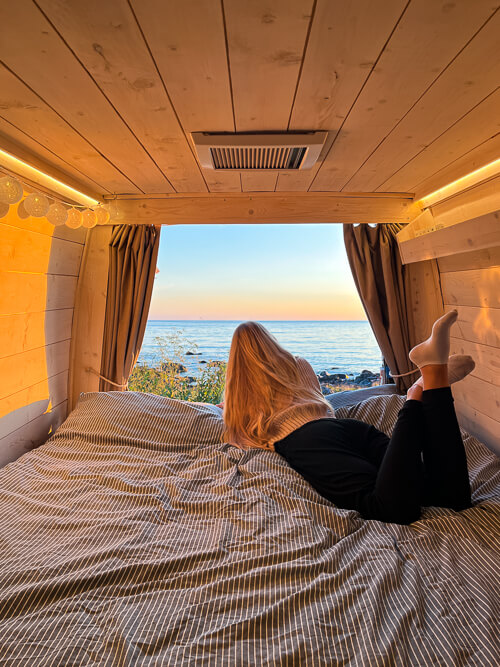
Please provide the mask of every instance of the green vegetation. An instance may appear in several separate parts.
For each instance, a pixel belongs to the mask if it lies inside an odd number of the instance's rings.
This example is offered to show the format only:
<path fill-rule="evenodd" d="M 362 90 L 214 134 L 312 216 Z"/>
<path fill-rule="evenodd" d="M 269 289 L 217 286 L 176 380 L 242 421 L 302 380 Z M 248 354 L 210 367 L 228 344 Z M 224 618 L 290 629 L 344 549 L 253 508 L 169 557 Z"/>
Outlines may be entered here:
<path fill-rule="evenodd" d="M 222 401 L 225 382 L 226 363 L 218 361 L 208 361 L 204 366 L 198 361 L 198 378 L 181 374 L 186 370 L 184 365 L 185 355 L 184 350 L 188 350 L 191 354 L 196 354 L 198 347 L 197 343 L 187 340 L 182 334 L 182 330 L 165 336 L 154 338 L 158 346 L 159 363 L 154 368 L 144 364 L 136 364 L 129 379 L 128 387 L 129 391 L 137 391 L 155 394 L 181 400 L 216 404 Z"/>

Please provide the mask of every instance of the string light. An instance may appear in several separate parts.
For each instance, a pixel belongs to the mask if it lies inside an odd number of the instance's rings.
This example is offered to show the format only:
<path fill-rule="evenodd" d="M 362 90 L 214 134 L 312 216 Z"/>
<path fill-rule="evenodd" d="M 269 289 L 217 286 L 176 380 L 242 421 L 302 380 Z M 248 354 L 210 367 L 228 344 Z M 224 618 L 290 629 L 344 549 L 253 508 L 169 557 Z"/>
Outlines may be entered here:
<path fill-rule="evenodd" d="M 9 175 L 7 175 L 0 178 L 0 201 L 10 205 L 18 203 L 23 198 L 23 188 L 19 181 Z"/>
<path fill-rule="evenodd" d="M 0 175 L 0 218 L 6 217 L 11 206 L 17 204 L 17 214 L 22 220 L 31 216 L 36 217 L 45 217 L 53 226 L 61 226 L 65 224 L 72 229 L 76 229 L 82 226 L 89 229 L 99 225 L 106 225 L 111 219 L 118 219 L 122 217 L 121 212 L 115 202 L 112 216 L 109 209 L 114 205 L 105 207 L 100 204 L 95 208 L 89 208 L 83 205 L 69 203 L 52 197 L 55 201 L 51 203 L 46 195 L 39 192 L 33 192 L 24 198 L 24 188 L 22 183 L 2 165 L 1 169 L 5 172 L 3 176 Z"/>
<path fill-rule="evenodd" d="M 34 217 L 45 217 L 49 209 L 49 202 L 46 196 L 41 194 L 35 193 L 31 193 L 24 201 L 24 207 L 28 214 Z"/>

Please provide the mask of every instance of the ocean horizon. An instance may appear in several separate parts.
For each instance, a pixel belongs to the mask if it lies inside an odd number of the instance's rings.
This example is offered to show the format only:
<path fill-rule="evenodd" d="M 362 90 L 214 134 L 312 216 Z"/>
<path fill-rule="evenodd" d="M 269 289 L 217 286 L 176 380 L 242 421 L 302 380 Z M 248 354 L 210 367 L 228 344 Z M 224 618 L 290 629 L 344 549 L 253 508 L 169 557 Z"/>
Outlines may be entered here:
<path fill-rule="evenodd" d="M 363 370 L 369 370 L 377 374 L 382 364 L 382 356 L 369 323 L 365 320 L 257 320 L 267 328 L 277 339 L 280 344 L 292 353 L 305 357 L 317 373 L 324 371 L 344 373 L 350 377 L 356 376 Z M 205 366 L 199 362 L 220 361 L 227 361 L 233 332 L 237 325 L 246 320 L 208 320 L 203 319 L 181 320 L 157 320 L 149 319 L 147 323 L 145 334 L 138 362 L 153 366 L 161 362 L 158 343 L 155 339 L 177 334 L 184 340 L 183 361 L 190 375 L 196 376 Z M 198 355 L 185 355 L 189 351 L 198 351 Z M 197 349 L 190 349 L 196 343 Z"/>

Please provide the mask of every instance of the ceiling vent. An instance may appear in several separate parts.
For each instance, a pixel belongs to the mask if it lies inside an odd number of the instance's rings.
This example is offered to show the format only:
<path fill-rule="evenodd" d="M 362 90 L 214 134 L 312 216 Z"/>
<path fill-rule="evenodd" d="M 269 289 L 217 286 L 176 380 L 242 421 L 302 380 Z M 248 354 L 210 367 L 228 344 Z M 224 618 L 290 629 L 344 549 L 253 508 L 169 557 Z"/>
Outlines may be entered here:
<path fill-rule="evenodd" d="M 203 168 L 221 171 L 292 171 L 310 169 L 317 161 L 327 136 L 327 132 L 309 132 L 297 134 L 290 133 L 276 134 L 217 134 L 198 132 L 192 134 L 193 139 L 200 163 Z"/>

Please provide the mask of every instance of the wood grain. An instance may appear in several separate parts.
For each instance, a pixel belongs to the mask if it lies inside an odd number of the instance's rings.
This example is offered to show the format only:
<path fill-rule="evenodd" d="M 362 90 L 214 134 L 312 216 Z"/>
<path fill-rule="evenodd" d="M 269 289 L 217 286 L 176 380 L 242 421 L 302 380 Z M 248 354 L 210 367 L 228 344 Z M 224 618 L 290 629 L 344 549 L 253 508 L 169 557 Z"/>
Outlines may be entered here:
<path fill-rule="evenodd" d="M 476 342 L 496 348 L 500 348 L 500 309 L 496 308 L 484 308 L 478 307 L 445 305 L 445 312 L 455 308 L 458 312 L 458 318 L 454 328 L 454 336 L 465 341 Z"/>
<path fill-rule="evenodd" d="M 367 189 L 374 190 L 403 164 L 397 161 L 403 155 L 405 163 L 412 155 L 408 144 L 425 129 L 420 120 L 412 125 L 411 132 L 407 128 L 401 144 L 390 145 L 394 161 L 389 164 L 392 170 L 387 176 L 384 171 L 377 173 L 372 167 L 375 156 L 385 154 L 385 140 L 398 125 L 404 122 L 405 116 L 421 106 L 420 98 L 439 83 L 444 95 L 449 89 L 441 81 L 457 82 L 457 78 L 450 77 L 446 68 L 493 12 L 489 1 L 448 3 L 440 0 L 436 2 L 414 2 L 410 3 L 388 42 L 368 80 L 359 95 L 331 149 L 311 186 L 311 190 L 365 190 L 355 184 L 361 181 L 371 184 Z M 462 115 L 458 112 L 463 96 L 470 97 L 474 91 L 462 91 L 458 96 L 454 87 L 451 97 L 440 97 L 437 106 L 432 92 L 433 106 L 432 111 L 436 118 L 430 124 L 435 130 L 440 120 L 445 130 Z M 485 65 L 480 72 L 468 72 L 467 77 L 479 83 L 484 70 L 489 71 L 490 65 Z M 492 91 L 491 87 L 479 100 Z M 469 110 L 474 103 L 470 102 Z"/>
<path fill-rule="evenodd" d="M 464 404 L 483 413 L 496 421 L 500 421 L 500 386 L 492 384 L 479 378 L 470 375 L 451 386 L 454 398 Z M 500 442 L 500 431 L 497 431 L 497 436 Z"/>
<path fill-rule="evenodd" d="M 80 243 L 73 243 L 55 238 L 46 235 L 12 226 L 0 222 L 0 264 L 4 271 L 12 271 L 36 273 L 45 273 L 78 276 L 83 247 Z"/>
<path fill-rule="evenodd" d="M 109 245 L 112 229 L 109 225 L 92 229 L 86 245 L 75 300 L 75 312 L 72 331 L 70 359 L 69 392 L 69 410 L 73 409 L 82 391 L 99 391 L 99 378 L 88 369 L 91 368 L 100 373 L 105 314 L 109 260 Z"/>
<path fill-rule="evenodd" d="M 63 0 L 40 0 L 39 4 L 53 22 L 57 29 L 152 158 L 169 182 L 165 184 L 164 192 L 178 191 L 183 192 L 206 191 L 207 187 L 186 138 L 130 7 L 126 0 L 72 0 L 71 4 Z"/>
<path fill-rule="evenodd" d="M 155 199 L 151 198 L 142 200 L 130 199 L 118 199 L 117 205 L 122 213 L 123 219 L 138 224 L 254 224 L 281 223 L 285 224 L 298 223 L 364 223 L 409 222 L 420 211 L 409 198 L 397 197 L 372 196 L 365 194 L 347 196 L 325 193 L 279 193 L 233 194 L 226 195 L 172 196 Z"/>
<path fill-rule="evenodd" d="M 444 303 L 448 305 L 460 305 L 493 308 L 500 308 L 500 267 L 493 267 L 485 269 L 477 269 L 446 273 L 441 274 L 441 280 L 443 299 Z"/>
<path fill-rule="evenodd" d="M 466 256 L 473 251 L 484 251 L 485 257 L 494 251 L 491 249 L 500 244 L 500 216 L 496 213 L 492 213 L 465 221 L 412 238 L 403 239 L 410 234 L 412 223 L 402 230 L 397 236 L 403 263 L 410 263 L 438 257 L 440 258 L 449 257 L 450 266 L 455 265 L 461 260 L 452 258 L 459 256 L 466 262 Z M 429 215 L 429 222 L 434 228 L 444 223 Z M 447 266 L 443 259 L 443 266 Z M 466 268 L 462 264 L 460 268 Z"/>
<path fill-rule="evenodd" d="M 66 340 L 18 354 L 0 359 L 0 378 L 8 378 L 8 382 L 4 381 L 0 387 L 0 400 L 45 380 L 50 377 L 69 369 L 69 355 L 70 341 Z"/>
<path fill-rule="evenodd" d="M 500 32 L 500 13 L 492 11 L 491 5 L 486 2 L 456 3 L 449 13 L 440 21 L 439 25 L 447 28 L 440 47 L 444 50 L 453 45 L 452 52 L 448 51 L 449 65 L 373 152 L 346 185 L 344 189 L 361 190 L 377 190 L 399 169 L 418 153 L 447 131 L 465 115 L 497 89 L 500 78 L 500 60 L 498 56 L 498 36 Z M 463 143 L 469 150 L 489 137 L 482 133 L 484 128 L 472 124 L 469 134 L 461 137 L 460 132 L 446 143 L 446 147 L 452 154 L 457 142 Z M 446 24 L 449 16 L 457 17 L 464 11 L 462 26 Z M 497 114 L 490 105 L 486 118 L 491 121 L 490 128 L 495 128 L 494 119 L 498 120 Z M 426 30 L 424 39 L 438 28 L 438 23 L 430 22 L 426 27 L 433 27 Z M 442 12 L 442 3 L 438 2 L 430 4 L 425 3 L 426 13 L 431 6 Z M 491 19 L 475 34 L 483 21 L 492 14 Z M 418 61 L 419 71 L 423 63 Z M 488 104 L 496 104 L 492 98 Z M 463 39 L 462 45 L 455 40 Z M 497 126 L 490 135 L 498 131 Z M 462 46 L 466 47 L 458 53 Z"/>
<path fill-rule="evenodd" d="M 452 336 L 450 342 L 450 354 L 470 355 L 474 359 L 476 366 L 472 374 L 473 376 L 488 382 L 496 386 L 500 386 L 500 350 L 495 347 L 465 340 Z"/>
<path fill-rule="evenodd" d="M 190 134 L 197 131 L 218 132 L 235 132 L 227 54 L 222 3 L 215 3 L 210 0 L 185 0 L 178 2 L 159 0 L 132 0 L 131 4 L 172 102 L 173 106 L 194 151 Z M 211 192 L 241 192 L 240 173 L 226 173 L 202 170 L 203 176 Z"/>
<path fill-rule="evenodd" d="M 40 97 L 143 192 L 164 192 L 168 185 L 164 176 L 96 84 L 88 74 L 35 4 L 27 0 L 19 0 L 12 5 L 0 4 L 0 21 L 2 25 L 2 58 L 5 64 Z"/>
<path fill-rule="evenodd" d="M 499 245 L 492 247 L 487 247 L 479 250 L 451 255 L 447 257 L 443 257 L 438 260 L 439 268 L 441 273 L 473 269 L 486 268 L 494 266 L 500 266 L 500 232 L 498 238 Z"/>
<path fill-rule="evenodd" d="M 73 308 L 77 277 L 67 276 L 21 273 L 9 273 L 0 270 L 0 283 L 3 287 L 0 291 L 0 313 L 8 315 L 58 309 Z"/>
<path fill-rule="evenodd" d="M 0 358 L 13 355 L 71 338 L 71 331 L 73 315 L 73 308 L 66 309 L 9 315 L 0 315 Z"/>
<path fill-rule="evenodd" d="M 477 185 L 442 202 L 431 207 L 432 212 L 437 223 L 448 226 L 500 210 L 500 176 Z"/>
<path fill-rule="evenodd" d="M 378 187 L 376 191 L 386 191 L 404 189 L 408 191 L 414 191 L 418 189 L 421 195 L 428 194 L 439 188 L 433 186 L 425 192 L 418 186 L 419 182 L 425 181 L 429 174 L 434 174 L 451 162 L 471 153 L 478 144 L 482 144 L 500 131 L 500 116 L 498 112 L 500 105 L 500 89 L 487 97 L 428 145 L 415 154 L 413 158 L 405 163 L 400 169 Z M 495 154 L 491 153 L 491 146 L 487 149 L 493 156 L 489 159 L 485 156 L 480 164 L 475 167 L 473 161 L 462 162 L 461 172 L 456 178 L 461 177 L 497 158 L 500 153 L 499 140 Z M 445 185 L 456 179 L 448 177 L 450 179 L 441 185 Z"/>

